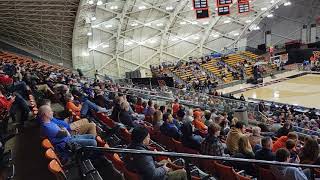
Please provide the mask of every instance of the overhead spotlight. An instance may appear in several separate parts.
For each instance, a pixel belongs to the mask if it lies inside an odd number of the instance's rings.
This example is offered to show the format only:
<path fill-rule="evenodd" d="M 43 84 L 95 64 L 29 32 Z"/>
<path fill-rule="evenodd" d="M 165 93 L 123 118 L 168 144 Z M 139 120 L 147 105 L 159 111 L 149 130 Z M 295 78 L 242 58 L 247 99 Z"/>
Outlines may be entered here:
<path fill-rule="evenodd" d="M 275 16 L 271 13 L 266 16 L 269 18 L 271 18 Z"/>
<path fill-rule="evenodd" d="M 272 0 L 269 2 L 273 4 L 273 3 L 276 1 Z"/>
<path fill-rule="evenodd" d="M 268 8 L 265 7 L 261 8 L 261 11 L 266 11 L 267 9 Z"/>
<path fill-rule="evenodd" d="M 100 27 L 100 25 L 93 25 L 92 28 L 96 28 Z"/>
<path fill-rule="evenodd" d="M 157 42 L 157 40 L 153 39 L 152 39 L 147 42 L 151 43 L 152 43 L 152 44 Z"/>
<path fill-rule="evenodd" d="M 185 25 L 186 23 L 187 22 L 184 21 L 180 22 L 180 25 Z"/>
<path fill-rule="evenodd" d="M 105 48 L 109 47 L 109 44 L 103 44 L 102 47 Z"/>
<path fill-rule="evenodd" d="M 194 35 L 193 39 L 197 40 L 201 38 L 199 36 L 195 36 Z"/>
<path fill-rule="evenodd" d="M 195 25 L 199 23 L 196 21 L 193 21 L 190 23 Z"/>
<path fill-rule="evenodd" d="M 129 46 L 133 44 L 133 42 L 129 41 L 126 43 L 124 44 L 127 45 Z"/>
<path fill-rule="evenodd" d="M 133 26 L 133 27 L 138 25 L 139 24 L 135 22 L 130 25 Z"/>
<path fill-rule="evenodd" d="M 253 21 L 251 20 L 247 19 L 249 20 L 244 21 L 249 24 L 250 23 Z"/>
<path fill-rule="evenodd" d="M 84 52 L 83 51 L 82 56 L 88 57 L 89 55 L 89 53 L 88 52 Z"/>
<path fill-rule="evenodd" d="M 151 26 L 151 25 L 150 21 L 149 23 L 146 23 L 145 26 Z"/>
<path fill-rule="evenodd" d="M 94 16 L 90 18 L 92 19 L 90 20 L 95 21 L 96 19 L 96 17 Z"/>
<path fill-rule="evenodd" d="M 102 5 L 104 3 L 100 0 L 98 0 L 97 3 L 98 6 Z"/>
<path fill-rule="evenodd" d="M 237 36 L 241 35 L 237 32 L 233 34 L 233 36 Z"/>
<path fill-rule="evenodd" d="M 288 2 L 284 3 L 284 6 L 290 6 L 292 4 L 289 0 Z"/>
<path fill-rule="evenodd" d="M 205 25 L 209 24 L 209 21 L 206 21 L 201 24 Z"/>
<path fill-rule="evenodd" d="M 88 32 L 87 34 L 88 36 L 92 36 L 92 32 Z"/>
<path fill-rule="evenodd" d="M 277 5 L 276 4 L 275 9 L 278 9 L 280 7 Z"/>
<path fill-rule="evenodd" d="M 139 6 L 138 8 L 139 10 L 143 10 L 146 9 L 146 6 Z"/>
<path fill-rule="evenodd" d="M 219 34 L 214 34 L 213 36 L 214 38 L 218 38 L 219 36 Z"/>
<path fill-rule="evenodd" d="M 107 24 L 106 23 L 105 28 L 111 28 L 112 26 L 112 24 Z"/>
<path fill-rule="evenodd" d="M 166 9 L 168 11 L 173 10 L 173 7 L 171 6 L 167 6 Z"/>
<path fill-rule="evenodd" d="M 155 25 L 159 27 L 164 25 L 162 24 L 164 23 L 159 23 Z"/>
<path fill-rule="evenodd" d="M 114 10 L 118 9 L 118 6 L 111 6 L 110 9 Z"/>
<path fill-rule="evenodd" d="M 224 24 L 230 23 L 232 21 L 228 20 L 226 20 L 225 19 Z"/>
<path fill-rule="evenodd" d="M 89 0 L 88 3 L 89 4 L 91 5 L 95 2 L 93 0 Z"/>

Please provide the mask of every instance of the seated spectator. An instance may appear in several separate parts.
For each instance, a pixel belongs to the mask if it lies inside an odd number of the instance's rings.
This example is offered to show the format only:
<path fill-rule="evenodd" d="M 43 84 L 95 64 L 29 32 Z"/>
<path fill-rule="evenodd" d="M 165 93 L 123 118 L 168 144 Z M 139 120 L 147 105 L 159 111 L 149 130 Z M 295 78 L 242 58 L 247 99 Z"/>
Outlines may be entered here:
<path fill-rule="evenodd" d="M 153 126 L 155 130 L 160 130 L 160 127 L 163 123 L 162 116 L 163 118 L 163 113 L 159 110 L 158 110 L 154 113 L 153 118 Z"/>
<path fill-rule="evenodd" d="M 144 107 L 142 105 L 142 100 L 143 99 L 139 98 L 138 97 L 137 102 L 135 105 L 135 112 L 139 114 L 142 114 L 144 109 Z"/>
<path fill-rule="evenodd" d="M 207 110 L 206 110 L 204 114 L 205 120 L 205 125 L 208 127 L 212 122 L 213 124 L 213 120 L 211 118 L 211 112 Z"/>
<path fill-rule="evenodd" d="M 197 129 L 201 132 L 205 132 L 208 128 L 207 127 L 203 122 L 201 118 L 202 118 L 202 112 L 198 111 L 195 111 L 194 114 L 194 119 L 192 123 L 196 129 Z"/>
<path fill-rule="evenodd" d="M 161 133 L 162 133 L 167 136 L 171 137 L 175 139 L 180 140 L 181 134 L 180 130 L 179 129 L 175 124 L 173 121 L 174 120 L 171 114 L 166 113 L 166 114 L 163 115 L 163 120 L 164 122 L 160 128 Z"/>
<path fill-rule="evenodd" d="M 224 153 L 225 148 L 219 138 L 221 128 L 218 124 L 214 123 L 213 123 L 209 125 L 208 130 L 208 134 L 201 144 L 201 153 L 203 154 L 215 156 L 222 156 L 226 155 Z"/>
<path fill-rule="evenodd" d="M 119 114 L 119 121 L 125 125 L 132 127 L 133 127 L 133 121 L 136 120 L 132 117 L 133 116 L 129 114 L 129 104 L 126 100 L 125 102 L 122 102 L 120 106 L 121 106 L 121 110 Z"/>
<path fill-rule="evenodd" d="M 160 106 L 159 110 L 164 114 L 165 112 L 166 114 L 166 106 Z"/>
<path fill-rule="evenodd" d="M 298 140 L 298 136 L 295 132 L 291 132 L 286 136 L 282 136 L 279 138 L 277 140 L 273 145 L 273 147 L 272 151 L 275 152 L 279 149 L 281 148 L 285 148 L 285 144 L 288 139 L 290 139 L 296 141 Z"/>
<path fill-rule="evenodd" d="M 151 99 L 150 101 L 149 99 L 148 103 L 148 107 L 143 111 L 145 112 L 143 112 L 145 116 L 153 116 L 153 115 L 155 111 L 154 105 Z"/>
<path fill-rule="evenodd" d="M 262 149 L 258 150 L 255 154 L 255 159 L 260 160 L 273 161 L 275 160 L 275 156 L 273 152 L 272 153 L 272 148 L 273 144 L 272 139 L 269 137 L 264 137 L 261 139 Z"/>
<path fill-rule="evenodd" d="M 167 163 L 163 164 L 154 161 L 153 157 L 148 155 L 127 155 L 125 158 L 125 164 L 129 171 L 137 172 L 142 178 L 142 180 L 163 180 L 167 179 L 170 180 L 174 179 L 185 180 L 187 179 L 186 173 L 184 169 L 174 171 L 167 166 Z M 149 150 L 148 146 L 150 142 L 150 136 L 147 129 L 143 127 L 136 127 L 132 132 L 132 143 L 128 147 L 128 149 L 145 150 Z"/>
<path fill-rule="evenodd" d="M 239 147 L 238 152 L 233 156 L 236 157 L 248 159 L 254 159 L 255 154 L 253 152 L 252 148 L 250 144 L 249 139 L 246 135 L 242 136 L 241 136 L 239 140 Z"/>
<path fill-rule="evenodd" d="M 85 100 L 82 104 L 82 105 L 75 102 L 74 103 L 74 98 L 72 94 L 70 93 L 68 94 L 66 94 L 66 102 L 67 100 L 66 107 L 67 109 L 72 111 L 73 112 L 77 114 L 75 115 L 82 117 L 86 117 L 90 109 L 91 109 L 99 113 L 100 112 L 106 112 L 108 111 L 104 108 L 100 107 L 94 103 L 88 100 Z"/>
<path fill-rule="evenodd" d="M 69 131 L 64 127 L 60 127 L 52 121 L 53 117 L 53 112 L 50 106 L 46 105 L 44 105 L 39 108 L 39 119 L 40 117 L 42 123 L 41 125 L 41 129 L 44 134 L 45 135 L 49 138 L 50 142 L 54 145 L 60 145 L 64 147 L 66 143 L 72 142 L 76 143 L 82 146 L 97 146 L 97 143 L 95 139 L 95 136 L 91 134 L 79 135 L 70 135 Z"/>
<path fill-rule="evenodd" d="M 244 123 L 240 121 L 238 121 L 235 126 L 231 128 L 227 136 L 226 143 L 228 151 L 233 155 L 239 151 L 239 139 L 244 135 L 246 128 Z"/>
<path fill-rule="evenodd" d="M 201 136 L 193 134 L 193 128 L 191 124 L 191 123 L 187 124 L 183 124 L 181 128 L 182 135 L 181 140 L 182 140 L 182 144 L 186 147 L 197 150 L 198 152 L 200 149 L 201 143 L 203 139 L 202 138 Z"/>
<path fill-rule="evenodd" d="M 313 138 L 309 136 L 305 138 L 304 145 L 301 150 L 299 155 L 300 159 L 300 163 L 303 164 L 314 164 L 317 160 L 319 157 L 319 145 L 317 141 L 318 140 L 313 139 Z"/>
<path fill-rule="evenodd" d="M 290 153 L 290 163 L 296 163 L 297 158 L 299 159 L 296 149 L 296 142 L 290 139 L 289 138 L 286 142 L 285 147 Z M 300 161 L 301 160 L 298 160 L 298 164 Z"/>
<path fill-rule="evenodd" d="M 252 148 L 253 148 L 254 152 L 257 152 L 255 151 L 261 148 L 261 140 L 262 136 L 260 135 L 261 131 L 261 128 L 256 126 L 252 128 L 252 135 L 249 136 L 249 140 Z"/>
<path fill-rule="evenodd" d="M 10 115 L 13 121 L 15 121 L 16 115 L 20 110 L 20 120 L 19 118 L 20 127 L 21 129 L 24 125 L 24 122 L 28 120 L 30 109 L 28 105 L 28 102 L 18 93 L 14 92 L 12 96 L 8 98 L 4 95 L 5 91 L 1 86 L 0 89 L 0 108 L 2 108 L 9 112 Z M 6 122 L 5 121 L 4 127 L 6 130 L 7 126 Z"/>
<path fill-rule="evenodd" d="M 241 136 L 239 140 L 239 148 L 238 152 L 232 157 L 239 158 L 250 159 L 254 159 L 255 155 L 254 154 L 248 138 L 248 137 L 244 135 L 245 136 Z M 241 170 L 245 170 L 245 172 L 251 175 L 255 174 L 254 173 L 254 169 L 252 164 L 245 162 L 235 162 L 231 165 L 237 169 Z"/>
<path fill-rule="evenodd" d="M 190 110 L 186 111 L 186 115 L 184 117 L 182 121 L 182 123 L 187 123 L 185 124 L 192 123 L 193 119 L 193 109 L 188 109 Z"/>
<path fill-rule="evenodd" d="M 72 135 L 87 134 L 91 134 L 95 136 L 97 135 L 96 130 L 96 124 L 92 122 L 89 122 L 88 119 L 84 118 L 81 119 L 73 122 L 70 121 L 70 119 L 63 120 L 53 117 L 51 121 L 56 124 L 60 127 L 65 127 Z M 51 107 L 51 101 L 47 99 L 43 99 L 41 103 L 40 102 L 40 106 L 45 105 L 47 105 Z M 42 120 L 38 119 L 40 123 L 42 122 L 40 121 Z M 38 117 L 39 119 L 39 116 Z"/>
<path fill-rule="evenodd" d="M 308 180 L 308 179 L 304 172 L 301 168 L 292 167 L 284 166 L 271 166 L 272 173 L 280 180 Z M 289 163 L 290 159 L 290 153 L 287 149 L 283 148 L 281 148 L 277 150 L 276 155 L 276 161 L 280 162 L 284 162 Z"/>
<path fill-rule="evenodd" d="M 181 122 L 182 122 L 183 119 L 185 115 L 185 108 L 182 104 L 181 106 L 180 104 L 179 109 L 177 112 L 176 116 L 178 121 Z"/>
<path fill-rule="evenodd" d="M 280 128 L 276 133 L 276 137 L 287 136 L 289 132 L 292 132 L 293 131 L 292 128 L 291 124 L 289 122 L 285 122 L 283 126 L 283 127 Z"/>

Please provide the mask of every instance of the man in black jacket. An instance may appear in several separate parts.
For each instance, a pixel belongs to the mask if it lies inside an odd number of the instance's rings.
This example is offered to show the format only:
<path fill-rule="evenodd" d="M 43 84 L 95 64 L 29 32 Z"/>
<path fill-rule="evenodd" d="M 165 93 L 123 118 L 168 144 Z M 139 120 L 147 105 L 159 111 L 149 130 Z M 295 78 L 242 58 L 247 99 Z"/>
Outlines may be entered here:
<path fill-rule="evenodd" d="M 272 153 L 272 139 L 269 137 L 265 137 L 261 139 L 262 149 L 258 150 L 255 155 L 255 159 L 259 160 L 274 161 L 275 159 L 275 155 L 276 154 Z"/>
<path fill-rule="evenodd" d="M 185 180 L 187 179 L 185 170 L 181 169 L 181 170 L 172 171 L 167 165 L 166 163 L 164 164 L 159 163 L 154 160 L 152 156 L 148 155 L 128 155 L 125 159 L 125 163 L 128 170 L 135 172 L 141 176 L 143 180 L 153 180 L 178 179 Z M 128 147 L 128 149 L 145 150 L 149 150 L 148 146 L 150 141 L 150 136 L 147 129 L 144 127 L 136 127 L 132 132 L 132 142 Z"/>

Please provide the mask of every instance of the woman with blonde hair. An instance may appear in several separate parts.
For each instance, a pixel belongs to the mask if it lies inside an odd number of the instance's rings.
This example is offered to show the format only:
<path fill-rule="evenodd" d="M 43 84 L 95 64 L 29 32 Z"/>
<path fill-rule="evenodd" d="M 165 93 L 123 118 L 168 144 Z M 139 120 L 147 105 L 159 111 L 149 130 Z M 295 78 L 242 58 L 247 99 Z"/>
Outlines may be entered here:
<path fill-rule="evenodd" d="M 242 154 L 243 157 L 247 159 L 254 159 L 254 154 L 250 143 L 249 140 L 248 136 L 244 135 L 245 136 L 240 137 L 238 144 L 239 144 L 239 148 L 238 153 Z M 237 156 L 236 154 L 235 156 Z"/>

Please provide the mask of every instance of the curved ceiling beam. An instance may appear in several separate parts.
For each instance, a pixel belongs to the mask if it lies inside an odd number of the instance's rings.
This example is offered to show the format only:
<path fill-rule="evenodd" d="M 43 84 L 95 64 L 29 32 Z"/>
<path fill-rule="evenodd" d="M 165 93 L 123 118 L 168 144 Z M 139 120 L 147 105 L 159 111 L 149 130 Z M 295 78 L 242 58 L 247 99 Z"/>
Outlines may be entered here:
<path fill-rule="evenodd" d="M 176 17 L 180 12 L 185 7 L 189 1 L 187 0 L 181 0 L 179 4 L 177 6 L 172 14 L 171 13 L 168 21 L 169 22 L 167 22 L 164 30 L 160 40 L 160 44 L 159 59 L 160 63 L 162 62 L 163 50 L 163 48 L 165 41 L 164 39 L 168 40 L 167 34 L 174 21 L 176 18 Z"/>
<path fill-rule="evenodd" d="M 126 0 L 119 18 L 119 23 L 116 35 L 115 49 L 115 53 L 116 57 L 115 58 L 117 65 L 117 73 L 120 78 L 120 70 L 119 57 L 120 57 L 118 53 L 119 53 L 119 48 L 120 44 L 119 41 L 121 37 L 121 33 L 123 22 L 126 16 L 126 14 L 130 6 L 133 2 L 133 0 Z"/>

